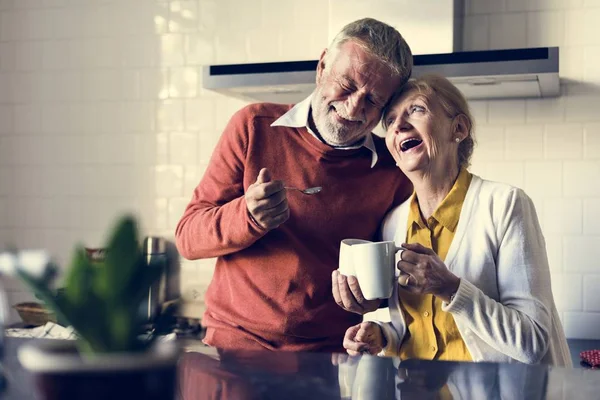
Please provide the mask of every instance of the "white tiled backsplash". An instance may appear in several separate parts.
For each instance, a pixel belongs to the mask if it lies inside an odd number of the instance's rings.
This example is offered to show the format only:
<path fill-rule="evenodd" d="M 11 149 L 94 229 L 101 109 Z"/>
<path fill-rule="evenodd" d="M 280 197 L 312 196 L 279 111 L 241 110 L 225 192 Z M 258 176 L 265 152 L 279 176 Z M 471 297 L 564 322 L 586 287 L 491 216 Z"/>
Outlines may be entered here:
<path fill-rule="evenodd" d="M 75 242 L 98 246 L 110 223 L 123 211 L 134 211 L 141 219 L 143 233 L 172 238 L 175 226 L 208 162 L 213 148 L 229 117 L 246 103 L 201 89 L 201 64 L 316 59 L 327 44 L 330 7 L 325 0 L 185 0 L 0 0 L 0 242 L 23 247 L 45 247 L 64 265 Z M 466 0 L 464 50 L 546 46 L 560 46 L 560 71 L 564 94 L 557 99 L 472 102 L 478 142 L 473 161 L 473 173 L 523 187 L 534 199 L 547 242 L 556 300 L 568 337 L 600 338 L 600 112 L 600 1 L 587 0 Z M 198 303 L 212 275 L 213 259 L 183 263 L 181 285 L 185 298 Z M 12 303 L 32 298 L 14 282 L 8 282 Z"/>

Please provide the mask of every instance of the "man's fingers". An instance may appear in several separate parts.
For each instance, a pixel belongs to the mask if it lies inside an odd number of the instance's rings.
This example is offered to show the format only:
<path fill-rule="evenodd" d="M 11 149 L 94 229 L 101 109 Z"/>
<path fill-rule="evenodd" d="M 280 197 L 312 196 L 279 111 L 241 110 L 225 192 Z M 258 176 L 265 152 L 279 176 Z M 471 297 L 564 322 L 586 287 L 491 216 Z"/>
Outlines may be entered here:
<path fill-rule="evenodd" d="M 269 197 L 265 198 L 254 198 L 252 193 L 249 195 L 248 208 L 253 214 L 280 214 L 284 209 L 288 207 L 286 195 L 284 191 L 280 191 L 274 194 Z"/>
<path fill-rule="evenodd" d="M 357 278 L 353 276 L 345 276 L 337 270 L 332 275 L 332 288 L 334 299 L 338 305 L 348 311 L 359 314 L 363 314 L 377 309 L 381 303 L 381 299 L 367 300 L 364 297 L 360 288 Z"/>
<path fill-rule="evenodd" d="M 272 229 L 276 228 L 288 220 L 290 215 L 289 209 L 286 203 L 285 208 L 281 209 L 279 213 L 277 214 L 271 211 L 259 214 L 258 217 L 254 217 L 267 229 Z"/>
<path fill-rule="evenodd" d="M 340 297 L 342 301 L 342 307 L 347 310 L 357 313 L 361 312 L 362 308 L 357 302 L 347 282 L 347 277 L 339 273 L 338 278 L 338 284 Z"/>
<path fill-rule="evenodd" d="M 284 198 L 286 198 L 286 192 L 284 189 L 284 185 L 282 181 L 280 180 L 273 180 L 275 181 L 270 181 L 264 184 L 262 187 L 264 191 L 263 194 L 265 198 L 269 198 L 275 194 L 277 194 L 283 197 Z"/>
<path fill-rule="evenodd" d="M 266 168 L 262 168 L 259 172 L 257 179 L 255 183 L 258 184 L 262 184 L 270 181 L 271 179 L 271 175 L 268 169 Z"/>
<path fill-rule="evenodd" d="M 262 168 L 259 173 L 255 182 L 248 189 L 245 195 L 246 202 L 248 210 L 253 219 L 263 228 L 268 230 L 276 228 L 288 220 L 290 215 L 286 192 L 284 189 L 283 182 L 279 180 L 272 181 L 271 174 L 267 168 Z"/>
<path fill-rule="evenodd" d="M 288 220 L 290 215 L 289 208 L 286 207 L 280 214 L 275 215 L 271 218 L 271 222 L 274 227 L 278 227 L 279 226 Z"/>
<path fill-rule="evenodd" d="M 349 276 L 347 279 L 350 290 L 356 300 L 357 304 L 362 304 L 365 300 L 364 296 L 360 288 L 360 286 L 357 278 L 353 276 Z"/>
<path fill-rule="evenodd" d="M 249 186 L 248 193 L 251 197 L 257 201 L 266 199 L 270 199 L 273 195 L 277 194 L 284 198 L 286 197 L 286 193 L 284 189 L 283 182 L 279 180 L 275 180 L 260 184 L 256 183 L 252 184 L 250 188 Z"/>
<path fill-rule="evenodd" d="M 341 307 L 343 307 L 343 303 L 340 294 L 339 286 L 338 277 L 341 273 L 337 270 L 332 271 L 332 292 L 335 302 Z"/>
<path fill-rule="evenodd" d="M 284 186 L 282 181 L 278 180 L 273 181 L 270 171 L 266 168 L 262 168 L 259 173 L 255 182 L 249 187 L 249 191 L 252 191 L 252 197 L 258 199 L 266 198 L 279 191 L 283 191 Z"/>
<path fill-rule="evenodd" d="M 273 216 L 279 215 L 287 209 L 288 209 L 288 205 L 287 198 L 285 196 L 281 202 L 278 198 L 268 199 L 270 200 L 260 204 L 256 209 L 259 212 L 261 212 L 266 215 Z"/>

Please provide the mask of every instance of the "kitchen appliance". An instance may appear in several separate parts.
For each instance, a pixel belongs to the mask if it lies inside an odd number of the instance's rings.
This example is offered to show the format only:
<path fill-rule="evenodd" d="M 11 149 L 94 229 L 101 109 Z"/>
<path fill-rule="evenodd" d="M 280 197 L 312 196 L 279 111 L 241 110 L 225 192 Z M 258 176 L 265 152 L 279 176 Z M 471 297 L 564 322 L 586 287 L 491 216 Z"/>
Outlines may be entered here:
<path fill-rule="evenodd" d="M 468 99 L 541 98 L 558 96 L 560 92 L 559 65 L 559 47 L 516 48 L 497 50 L 463 51 L 463 41 L 472 39 L 474 32 L 488 33 L 483 26 L 480 31 L 473 29 L 472 15 L 465 19 L 465 9 L 476 9 L 476 1 L 466 2 L 462 0 L 420 0 L 417 7 L 412 0 L 328 0 L 330 12 L 328 18 L 329 37 L 323 39 L 323 48 L 327 46 L 340 29 L 349 22 L 368 17 L 377 19 L 397 28 L 410 46 L 415 56 L 412 76 L 417 77 L 426 73 L 435 73 L 445 76 L 457 86 Z M 296 103 L 307 97 L 315 87 L 317 60 L 292 60 L 279 62 L 243 63 L 237 64 L 204 66 L 202 83 L 204 88 L 246 100 L 282 103 Z M 481 48 L 481 39 L 476 45 L 470 44 L 471 48 Z M 504 29 L 508 32 L 513 28 L 507 25 Z"/>
<path fill-rule="evenodd" d="M 435 73 L 445 76 L 457 86 L 468 99 L 535 98 L 554 97 L 560 95 L 559 64 L 559 47 L 554 47 L 460 52 L 439 54 L 415 55 L 412 77 L 417 77 L 426 73 Z M 203 87 L 214 91 L 248 100 L 281 103 L 296 103 L 307 97 L 315 88 L 317 60 L 245 64 L 203 66 Z"/>
<path fill-rule="evenodd" d="M 162 273 L 160 279 L 153 285 L 149 289 L 147 297 L 147 301 L 143 301 L 141 308 L 142 315 L 150 322 L 154 321 L 155 317 L 160 313 L 162 304 L 168 300 L 167 295 L 167 291 L 169 276 L 169 261 L 167 255 L 167 246 L 166 242 L 163 238 L 150 236 L 145 238 L 143 244 L 143 252 L 145 256 L 146 262 L 149 268 L 158 268 L 162 269 Z"/>

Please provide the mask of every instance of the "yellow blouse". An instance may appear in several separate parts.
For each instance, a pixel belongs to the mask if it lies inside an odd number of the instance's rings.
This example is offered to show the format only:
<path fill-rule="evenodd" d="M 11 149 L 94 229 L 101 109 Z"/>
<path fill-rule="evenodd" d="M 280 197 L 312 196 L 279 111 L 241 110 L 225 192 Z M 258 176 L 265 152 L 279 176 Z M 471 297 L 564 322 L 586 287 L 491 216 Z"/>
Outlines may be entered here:
<path fill-rule="evenodd" d="M 413 358 L 433 360 L 472 361 L 471 356 L 459 332 L 452 315 L 441 310 L 442 301 L 431 294 L 425 295 L 417 295 L 409 293 L 400 287 L 399 292 L 400 304 L 406 321 L 407 333 L 401 345 L 400 352 L 401 359 Z M 407 243 L 419 243 L 434 250 L 441 260 L 444 260 L 453 239 L 462 207 L 472 176 L 466 169 L 462 169 L 452 189 L 427 221 L 423 221 L 419 208 L 417 197 L 413 195 L 410 206 L 407 229 Z"/>

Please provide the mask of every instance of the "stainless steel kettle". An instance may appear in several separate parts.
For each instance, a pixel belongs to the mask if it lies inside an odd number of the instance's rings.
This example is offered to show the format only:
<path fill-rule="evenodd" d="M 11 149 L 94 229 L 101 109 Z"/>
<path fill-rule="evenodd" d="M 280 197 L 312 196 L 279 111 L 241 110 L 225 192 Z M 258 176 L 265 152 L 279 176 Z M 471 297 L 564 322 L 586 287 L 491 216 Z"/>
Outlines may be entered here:
<path fill-rule="evenodd" d="M 144 239 L 143 250 L 148 266 L 154 268 L 162 268 L 163 271 L 160 278 L 155 284 L 150 287 L 147 301 L 142 304 L 144 316 L 149 321 L 153 321 L 160 312 L 162 304 L 167 300 L 167 292 L 169 277 L 169 265 L 167 253 L 167 246 L 166 242 L 163 238 L 150 236 Z"/>

